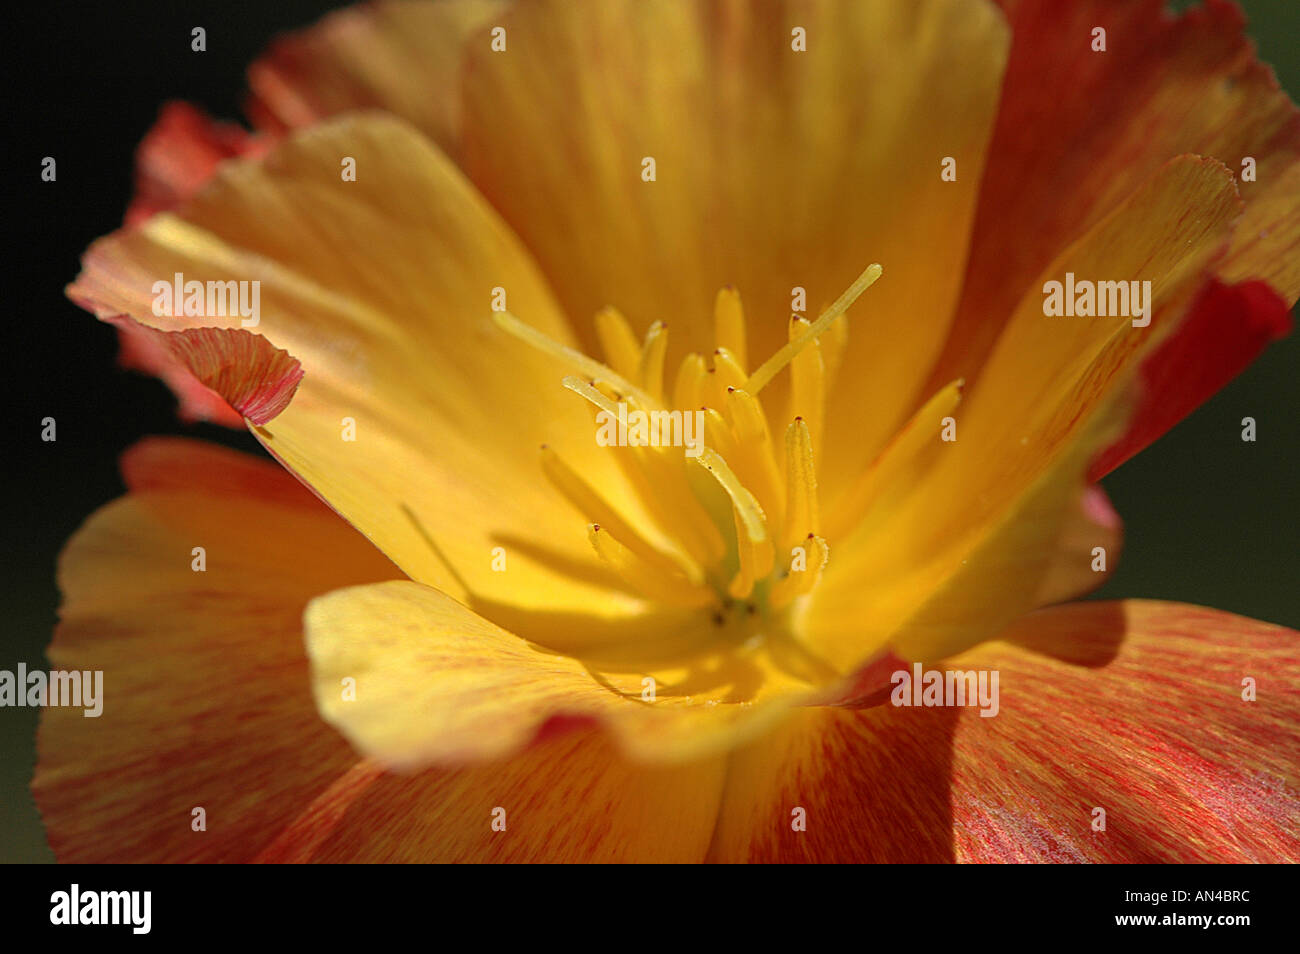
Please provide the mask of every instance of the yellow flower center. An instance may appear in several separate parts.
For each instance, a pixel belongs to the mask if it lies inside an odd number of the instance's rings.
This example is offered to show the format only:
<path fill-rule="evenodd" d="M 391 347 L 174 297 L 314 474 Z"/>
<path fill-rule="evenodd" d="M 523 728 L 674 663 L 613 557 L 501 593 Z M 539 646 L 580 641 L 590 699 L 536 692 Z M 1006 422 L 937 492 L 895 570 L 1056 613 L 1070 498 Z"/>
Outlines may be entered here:
<path fill-rule="evenodd" d="M 500 327 L 533 346 L 561 357 L 581 373 L 563 378 L 563 385 L 590 403 L 600 423 L 621 439 L 606 441 L 655 527 L 637 527 L 548 445 L 541 448 L 543 469 L 555 487 L 588 521 L 588 539 L 601 560 L 631 588 L 652 601 L 706 612 L 714 624 L 747 636 L 788 611 L 794 601 L 813 590 L 830 555 L 818 517 L 817 471 L 827 392 L 845 347 L 845 311 L 883 272 L 873 263 L 814 321 L 792 315 L 787 343 L 751 372 L 747 365 L 746 324 L 739 293 L 724 287 L 715 300 L 715 349 L 708 357 L 692 352 L 681 361 L 671 392 L 663 384 L 668 328 L 656 321 L 639 343 L 622 315 L 610 307 L 596 315 L 596 330 L 606 357 L 604 364 L 551 340 L 506 311 L 493 315 Z M 783 434 L 774 439 L 759 393 L 788 365 L 791 370 L 790 400 Z"/>

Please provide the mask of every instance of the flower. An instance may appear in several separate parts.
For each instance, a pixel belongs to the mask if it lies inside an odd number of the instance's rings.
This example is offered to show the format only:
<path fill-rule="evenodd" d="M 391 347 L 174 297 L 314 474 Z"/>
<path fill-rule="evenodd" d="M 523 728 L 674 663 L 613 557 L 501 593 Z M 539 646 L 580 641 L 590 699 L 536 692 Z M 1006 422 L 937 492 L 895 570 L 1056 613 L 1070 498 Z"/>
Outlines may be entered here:
<path fill-rule="evenodd" d="M 449 2 L 350 9 L 279 43 L 250 71 L 256 136 L 213 125 L 183 106 L 167 111 L 141 150 L 141 188 L 126 228 L 92 245 L 69 295 L 123 331 L 136 359 L 169 379 L 190 414 L 212 413 L 214 391 L 318 502 L 269 464 L 186 441 L 148 440 L 123 460 L 130 495 L 96 514 L 69 545 L 60 570 L 65 603 L 51 661 L 106 672 L 105 718 L 92 727 L 52 709 L 43 716 L 35 791 L 57 853 L 67 859 L 1272 860 L 1297 857 L 1295 633 L 1205 608 L 1150 602 L 1066 604 L 1101 581 L 1120 547 L 1120 524 L 1094 480 L 1164 432 L 1285 330 L 1300 287 L 1300 118 L 1247 46 L 1235 7 L 1217 2 L 1173 20 L 1152 3 L 829 0 L 755 5 L 664 0 Z M 1046 316 L 1043 285 L 1066 276 L 1150 283 L 1148 321 Z M 999 675 L 998 711 L 885 704 L 912 662 Z M 703 448 L 601 446 L 593 416 L 700 409 Z M 158 315 L 156 282 L 259 282 L 261 314 Z"/>

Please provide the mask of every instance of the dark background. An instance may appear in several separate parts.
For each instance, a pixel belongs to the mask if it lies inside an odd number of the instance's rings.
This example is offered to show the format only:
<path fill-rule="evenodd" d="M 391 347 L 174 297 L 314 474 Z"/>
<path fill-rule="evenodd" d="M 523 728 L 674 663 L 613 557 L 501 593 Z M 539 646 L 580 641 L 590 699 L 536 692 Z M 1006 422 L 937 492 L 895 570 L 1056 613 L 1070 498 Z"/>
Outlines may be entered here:
<path fill-rule="evenodd" d="M 175 418 L 175 400 L 161 382 L 117 369 L 115 333 L 62 297 L 87 243 L 117 227 L 132 191 L 132 152 L 166 99 L 190 99 L 218 117 L 240 118 L 244 71 L 275 33 L 308 24 L 333 5 L 305 0 L 263 2 L 188 0 L 184 3 L 29 4 L 7 10 L 4 161 L 5 268 L 3 328 L 6 334 L 3 469 L 3 601 L 0 605 L 0 668 L 42 667 L 58 604 L 53 568 L 60 547 L 91 511 L 122 493 L 116 456 L 143 434 L 184 433 L 261 453 L 249 434 L 204 425 L 182 426 Z M 1270 348 L 1261 360 L 1163 439 L 1103 482 L 1128 526 L 1124 558 L 1098 598 L 1149 597 L 1198 603 L 1300 627 L 1297 466 L 1300 462 L 1300 334 Z M 28 787 L 33 769 L 36 709 L 0 709 L 0 861 L 52 861 Z M 1274 65 L 1284 88 L 1300 96 L 1300 0 L 1244 0 L 1262 59 Z M 190 51 L 190 30 L 197 25 L 207 29 L 207 52 Z M 1257 443 L 1239 440 L 1243 416 L 1258 420 Z M 39 180 L 43 156 L 57 158 L 57 182 Z M 58 442 L 40 441 L 40 420 L 56 418 Z"/>

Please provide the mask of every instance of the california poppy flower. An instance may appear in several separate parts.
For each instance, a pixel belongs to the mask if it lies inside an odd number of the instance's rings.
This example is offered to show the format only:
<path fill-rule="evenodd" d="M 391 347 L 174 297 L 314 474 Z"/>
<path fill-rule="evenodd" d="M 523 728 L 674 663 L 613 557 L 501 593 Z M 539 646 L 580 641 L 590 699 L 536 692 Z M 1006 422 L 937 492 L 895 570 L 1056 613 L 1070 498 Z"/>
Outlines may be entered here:
<path fill-rule="evenodd" d="M 140 189 L 125 228 L 91 246 L 69 295 L 122 330 L 134 362 L 164 375 L 190 414 L 246 423 L 280 466 L 183 440 L 146 440 L 123 459 L 130 495 L 96 513 L 68 546 L 59 571 L 65 600 L 50 659 L 61 668 L 102 669 L 110 695 L 101 721 L 51 708 L 43 716 L 35 791 L 58 857 L 77 860 L 1295 860 L 1298 720 L 1294 631 L 1205 608 L 1156 602 L 1068 603 L 1100 583 L 1119 554 L 1121 524 L 1094 481 L 1163 433 L 1285 331 L 1300 285 L 1300 120 L 1223 1 L 1171 18 L 1158 2 L 926 0 L 446 2 L 348 9 L 279 42 L 250 71 L 252 133 L 171 106 L 140 150 Z M 996 673 L 996 706 L 907 705 L 896 672 Z M 1146 289 L 1141 316 L 1046 313 L 1044 288 L 1065 278 Z M 654 415 L 700 440 L 626 440 L 635 414 Z M 255 281 L 257 311 L 211 307 L 213 286 L 229 297 Z"/>

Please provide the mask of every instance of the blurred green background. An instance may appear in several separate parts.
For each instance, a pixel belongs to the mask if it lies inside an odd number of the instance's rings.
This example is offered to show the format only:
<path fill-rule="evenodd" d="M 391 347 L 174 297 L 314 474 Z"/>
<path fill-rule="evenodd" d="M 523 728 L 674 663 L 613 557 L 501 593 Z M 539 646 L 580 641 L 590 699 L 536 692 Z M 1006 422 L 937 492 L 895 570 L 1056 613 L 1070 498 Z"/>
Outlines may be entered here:
<path fill-rule="evenodd" d="M 15 174 L 5 179 L 14 286 L 26 289 L 25 322 L 5 322 L 18 338 L 9 350 L 36 382 L 11 400 L 5 472 L 4 631 L 0 668 L 48 666 L 44 658 L 58 604 L 53 568 L 60 546 L 90 512 L 121 493 L 116 455 L 144 433 L 183 433 L 259 452 L 249 436 L 206 426 L 184 427 L 175 422 L 173 397 L 156 381 L 116 370 L 114 333 L 64 300 L 61 287 L 75 275 L 84 244 L 116 227 L 131 190 L 131 153 L 165 99 L 182 97 L 202 104 L 217 116 L 239 116 L 244 69 L 276 32 L 311 22 L 329 5 L 301 0 L 267 3 L 193 0 L 179 10 L 166 5 L 123 4 L 20 7 L 6 42 L 12 96 L 8 168 L 35 168 L 44 154 L 59 157 L 59 188 L 19 193 Z M 1097 598 L 1149 597 L 1203 604 L 1291 626 L 1300 626 L 1297 474 L 1300 470 L 1300 335 L 1292 334 L 1171 433 L 1103 481 L 1127 526 L 1124 558 Z M 28 789 L 34 764 L 35 709 L 0 711 L 0 862 L 54 860 Z M 1294 100 L 1300 95 L 1300 0 L 1244 0 L 1252 36 Z M 59 441 L 32 449 L 35 423 L 48 414 L 58 419 Z M 188 50 L 188 34 L 194 24 L 208 29 L 209 53 L 199 57 Z M 1240 441 L 1240 420 L 1249 415 L 1259 422 L 1255 444 Z"/>

